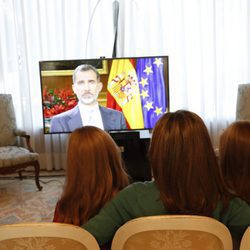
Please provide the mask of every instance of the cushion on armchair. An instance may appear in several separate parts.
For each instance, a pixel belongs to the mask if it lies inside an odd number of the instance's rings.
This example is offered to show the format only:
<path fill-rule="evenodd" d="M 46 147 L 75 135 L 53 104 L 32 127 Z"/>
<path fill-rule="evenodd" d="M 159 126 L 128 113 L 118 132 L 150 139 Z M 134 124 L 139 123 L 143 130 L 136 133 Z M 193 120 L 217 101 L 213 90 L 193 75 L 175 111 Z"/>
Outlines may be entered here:
<path fill-rule="evenodd" d="M 3 146 L 5 147 L 0 147 L 0 168 L 3 167 L 9 167 L 26 162 L 29 162 L 38 160 L 38 153 L 32 153 L 27 149 L 22 147 L 12 146 Z"/>

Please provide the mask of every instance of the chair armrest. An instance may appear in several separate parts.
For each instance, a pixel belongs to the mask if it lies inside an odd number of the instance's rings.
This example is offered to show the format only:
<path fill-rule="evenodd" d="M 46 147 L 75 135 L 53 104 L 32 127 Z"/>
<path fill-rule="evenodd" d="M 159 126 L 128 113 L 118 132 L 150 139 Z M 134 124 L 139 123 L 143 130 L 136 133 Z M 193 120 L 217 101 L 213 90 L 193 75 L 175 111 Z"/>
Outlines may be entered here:
<path fill-rule="evenodd" d="M 16 136 L 21 136 L 19 137 L 25 138 L 26 145 L 28 149 L 30 152 L 34 152 L 33 148 L 31 146 L 30 139 L 30 135 L 27 134 L 26 131 L 18 129 L 16 129 L 15 128 L 14 133 Z"/>
<path fill-rule="evenodd" d="M 34 151 L 31 146 L 30 141 L 30 135 L 26 134 L 22 134 L 24 135 L 19 135 L 24 138 L 25 138 L 27 147 L 28 148 L 30 152 L 34 152 Z"/>
<path fill-rule="evenodd" d="M 26 131 L 18 129 L 14 129 L 14 134 L 17 136 L 21 136 L 26 134 Z"/>

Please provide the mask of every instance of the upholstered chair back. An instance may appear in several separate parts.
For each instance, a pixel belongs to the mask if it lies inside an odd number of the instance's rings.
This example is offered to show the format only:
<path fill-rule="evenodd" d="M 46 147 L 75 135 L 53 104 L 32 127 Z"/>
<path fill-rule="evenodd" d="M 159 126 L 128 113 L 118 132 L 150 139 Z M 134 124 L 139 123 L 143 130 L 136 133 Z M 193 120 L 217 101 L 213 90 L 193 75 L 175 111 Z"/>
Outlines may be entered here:
<path fill-rule="evenodd" d="M 239 84 L 238 89 L 237 101 L 236 110 L 236 120 L 249 120 L 250 122 L 250 83 L 248 84 Z"/>
<path fill-rule="evenodd" d="M 250 225 L 246 230 L 241 240 L 240 246 L 240 250 L 249 250 L 250 248 Z"/>
<path fill-rule="evenodd" d="M 121 226 L 115 233 L 112 243 L 111 250 L 132 250 L 136 249 L 151 250 L 161 249 L 168 250 L 232 250 L 233 248 L 231 234 L 226 226 L 213 218 L 203 216 L 187 215 L 165 215 L 161 216 L 154 216 L 142 217 L 129 221 Z"/>
<path fill-rule="evenodd" d="M 64 250 L 101 250 L 95 238 L 87 231 L 80 227 L 69 224 L 62 223 L 46 222 L 36 223 L 24 223 L 12 224 L 0 225 L 0 249 L 17 250 L 25 249 Z"/>
<path fill-rule="evenodd" d="M 12 100 L 12 96 L 9 94 L 0 94 L 0 146 L 12 146 L 16 144 L 16 136 L 14 132 L 16 128 L 16 122 L 14 108 Z"/>

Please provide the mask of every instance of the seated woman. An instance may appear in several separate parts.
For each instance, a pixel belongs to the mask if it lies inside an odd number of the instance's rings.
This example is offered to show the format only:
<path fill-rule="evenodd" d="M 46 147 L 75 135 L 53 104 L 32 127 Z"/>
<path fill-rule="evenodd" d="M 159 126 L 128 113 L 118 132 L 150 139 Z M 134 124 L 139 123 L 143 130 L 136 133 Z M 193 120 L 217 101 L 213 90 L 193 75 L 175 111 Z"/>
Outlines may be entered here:
<path fill-rule="evenodd" d="M 220 172 L 213 147 L 206 126 L 200 117 L 194 113 L 187 111 L 182 110 L 172 113 L 166 113 L 162 116 L 154 127 L 149 151 L 149 158 L 155 180 L 142 183 L 133 183 L 121 191 L 94 217 L 81 226 L 92 233 L 101 245 L 109 241 L 111 241 L 117 229 L 126 222 L 137 217 L 157 215 L 174 214 L 184 214 L 210 216 L 220 221 L 229 227 L 230 230 L 242 233 L 250 224 L 250 206 L 244 201 L 236 197 L 227 189 Z"/>
<path fill-rule="evenodd" d="M 89 219 L 98 213 L 101 208 L 123 188 L 129 183 L 128 177 L 123 167 L 120 149 L 115 143 L 108 133 L 96 127 L 86 126 L 75 130 L 70 136 L 67 154 L 67 164 L 65 186 L 61 197 L 56 207 L 53 221 L 77 225 L 81 225 Z"/>
<path fill-rule="evenodd" d="M 250 121 L 236 121 L 229 126 L 222 134 L 220 140 L 219 150 L 220 154 L 220 164 L 225 180 L 228 185 L 239 197 L 243 199 L 250 204 Z"/>

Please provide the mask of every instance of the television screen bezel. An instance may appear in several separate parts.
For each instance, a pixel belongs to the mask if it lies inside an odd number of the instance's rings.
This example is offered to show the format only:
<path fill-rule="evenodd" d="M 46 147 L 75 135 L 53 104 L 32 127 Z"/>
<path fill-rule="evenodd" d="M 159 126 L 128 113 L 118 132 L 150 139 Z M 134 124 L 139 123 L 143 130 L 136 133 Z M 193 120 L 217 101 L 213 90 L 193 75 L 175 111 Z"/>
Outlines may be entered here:
<path fill-rule="evenodd" d="M 42 107 L 43 131 L 44 135 L 63 134 L 69 134 L 73 131 L 67 132 L 46 132 L 46 118 L 43 110 L 44 106 L 43 89 L 43 80 L 42 80 L 44 76 L 71 76 L 71 79 L 75 68 L 81 64 L 90 64 L 96 67 L 101 75 L 104 74 L 108 74 L 108 70 L 107 65 L 103 62 L 110 60 L 116 60 L 129 59 L 134 60 L 142 58 L 165 58 L 164 65 L 164 69 L 165 91 L 167 103 L 166 112 L 169 112 L 170 108 L 170 100 L 169 95 L 170 97 L 169 80 L 169 55 L 157 55 L 155 56 L 144 56 L 122 57 L 108 57 L 110 58 L 102 57 L 98 58 L 76 59 L 54 60 L 45 60 L 39 61 L 39 68 L 40 80 Z M 115 130 L 110 130 L 106 132 L 111 133 L 117 133 L 138 132 L 142 133 L 142 137 L 147 136 L 151 133 L 152 129 L 146 128 L 141 129 L 137 129 Z M 43 71 L 49 71 L 45 73 Z M 44 66 L 46 63 L 47 67 Z M 99 62 L 102 60 L 102 63 Z"/>

